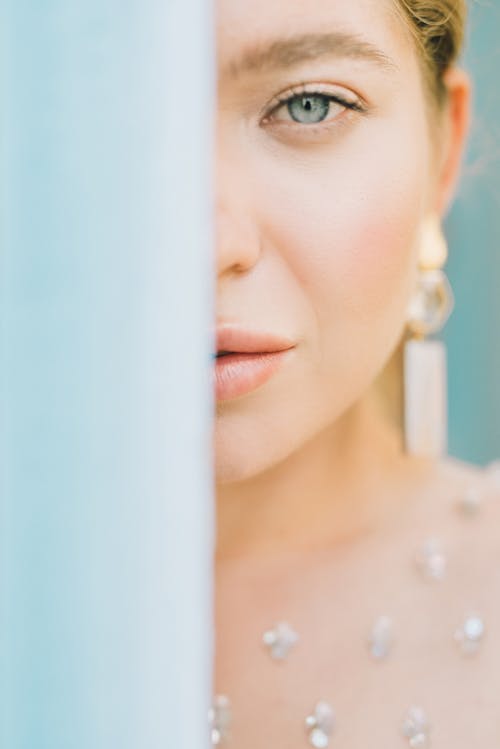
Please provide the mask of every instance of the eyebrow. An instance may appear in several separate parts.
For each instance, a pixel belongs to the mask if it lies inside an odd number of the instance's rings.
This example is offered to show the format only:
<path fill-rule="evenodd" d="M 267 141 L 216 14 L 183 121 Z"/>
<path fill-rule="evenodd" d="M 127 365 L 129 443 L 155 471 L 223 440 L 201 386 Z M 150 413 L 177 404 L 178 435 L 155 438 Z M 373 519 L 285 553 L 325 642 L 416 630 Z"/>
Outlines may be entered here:
<path fill-rule="evenodd" d="M 291 67 L 310 60 L 327 57 L 346 58 L 370 61 L 388 72 L 398 70 L 397 64 L 381 50 L 369 42 L 355 35 L 339 31 L 327 33 L 309 33 L 289 38 L 279 38 L 266 43 L 261 43 L 245 51 L 240 58 L 227 64 L 221 73 L 225 77 L 236 78 L 245 74 L 261 74 Z"/>

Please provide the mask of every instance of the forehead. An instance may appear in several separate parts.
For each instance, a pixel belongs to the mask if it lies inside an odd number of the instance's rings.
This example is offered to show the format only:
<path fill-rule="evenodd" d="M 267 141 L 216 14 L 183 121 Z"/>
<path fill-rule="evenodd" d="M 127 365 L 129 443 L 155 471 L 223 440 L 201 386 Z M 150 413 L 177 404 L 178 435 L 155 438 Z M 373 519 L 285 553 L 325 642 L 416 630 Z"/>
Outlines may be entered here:
<path fill-rule="evenodd" d="M 349 39 L 352 47 L 358 42 L 358 53 L 363 46 L 368 58 L 371 47 L 374 62 L 378 51 L 381 64 L 384 58 L 389 62 L 396 63 L 412 52 L 403 22 L 395 13 L 395 0 L 215 0 L 218 67 L 225 77 L 254 73 L 258 70 L 259 53 L 271 44 L 275 46 L 276 60 L 280 57 L 279 43 L 287 39 L 313 37 L 330 35 L 330 43 L 326 38 L 322 41 L 318 39 L 319 47 L 329 44 L 349 56 Z M 283 49 L 280 59 L 286 63 L 286 54 L 293 58 L 294 51 Z M 311 46 L 310 56 L 314 58 L 314 51 Z M 307 54 L 307 50 L 303 48 L 300 53 Z"/>

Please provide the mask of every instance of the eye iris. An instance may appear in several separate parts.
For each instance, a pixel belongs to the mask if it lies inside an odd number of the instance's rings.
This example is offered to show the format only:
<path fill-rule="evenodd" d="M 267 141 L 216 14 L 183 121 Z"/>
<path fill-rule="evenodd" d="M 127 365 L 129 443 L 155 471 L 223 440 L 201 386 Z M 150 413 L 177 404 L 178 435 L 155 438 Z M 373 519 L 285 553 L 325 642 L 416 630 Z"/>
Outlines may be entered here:
<path fill-rule="evenodd" d="M 289 101 L 287 107 L 290 115 L 295 121 L 300 123 L 309 122 L 317 123 L 325 119 L 328 114 L 330 107 L 330 101 L 325 95 L 302 95 L 293 98 Z"/>

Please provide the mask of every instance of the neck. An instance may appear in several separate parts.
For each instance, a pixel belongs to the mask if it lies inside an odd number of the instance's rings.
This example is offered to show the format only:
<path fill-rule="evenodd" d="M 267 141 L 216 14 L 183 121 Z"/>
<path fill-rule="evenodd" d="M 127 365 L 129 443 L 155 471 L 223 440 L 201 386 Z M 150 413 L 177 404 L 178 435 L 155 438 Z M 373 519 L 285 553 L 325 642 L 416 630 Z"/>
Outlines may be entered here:
<path fill-rule="evenodd" d="M 386 517 L 405 497 L 404 493 L 408 486 L 408 477 L 429 470 L 430 460 L 410 458 L 404 454 L 400 430 L 385 417 L 376 398 L 371 391 L 336 422 L 277 465 L 250 479 L 217 487 L 217 535 L 216 562 L 221 563 L 235 558 L 272 557 L 334 548 L 340 544 L 355 541 L 378 526 L 383 527 Z"/>

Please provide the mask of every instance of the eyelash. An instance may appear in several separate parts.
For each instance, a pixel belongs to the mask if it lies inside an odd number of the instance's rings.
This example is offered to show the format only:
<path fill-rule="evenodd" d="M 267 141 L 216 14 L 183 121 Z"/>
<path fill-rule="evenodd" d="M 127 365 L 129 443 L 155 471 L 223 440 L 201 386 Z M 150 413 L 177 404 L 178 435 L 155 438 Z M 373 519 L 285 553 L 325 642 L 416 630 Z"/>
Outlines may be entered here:
<path fill-rule="evenodd" d="M 269 124 L 274 125 L 271 116 L 284 106 L 291 102 L 304 96 L 318 97 L 340 105 L 351 111 L 362 113 L 366 111 L 363 105 L 358 101 L 351 101 L 337 94 L 333 94 L 316 88 L 303 87 L 299 87 L 276 97 L 271 109 L 264 115 L 263 124 Z M 285 126 L 311 131 L 323 131 L 332 127 L 337 117 L 332 120 L 323 120 L 317 123 L 302 124 L 291 120 L 286 122 Z"/>

